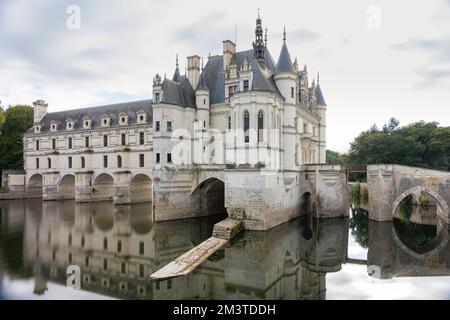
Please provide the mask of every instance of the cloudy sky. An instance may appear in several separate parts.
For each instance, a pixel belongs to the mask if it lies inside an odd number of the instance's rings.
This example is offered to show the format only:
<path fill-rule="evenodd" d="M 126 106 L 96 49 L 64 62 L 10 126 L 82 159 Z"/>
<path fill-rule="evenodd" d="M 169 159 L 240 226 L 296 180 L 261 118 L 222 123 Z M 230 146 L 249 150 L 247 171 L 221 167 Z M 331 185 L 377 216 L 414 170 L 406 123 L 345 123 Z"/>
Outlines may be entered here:
<path fill-rule="evenodd" d="M 171 75 L 174 69 L 175 54 L 179 52 L 182 68 L 187 55 L 198 54 L 206 58 L 210 54 L 221 54 L 222 40 L 235 38 L 236 25 L 238 50 L 249 49 L 254 36 L 254 27 L 257 8 L 260 8 L 264 26 L 269 28 L 269 49 L 276 60 L 281 47 L 283 25 L 287 28 L 287 41 L 292 57 L 298 57 L 300 64 L 307 64 L 311 77 L 320 71 L 320 81 L 328 106 L 328 148 L 346 152 L 349 143 L 360 132 L 375 123 L 380 126 L 394 115 L 404 124 L 422 120 L 437 121 L 446 126 L 450 125 L 450 0 L 410 1 L 403 0 L 283 1 L 180 1 L 58 0 L 0 0 L 0 100 L 6 105 L 31 102 L 42 96 L 49 103 L 51 111 L 139 99 L 151 97 L 152 78 L 156 72 Z M 80 10 L 80 29 L 73 19 L 73 5 Z"/>

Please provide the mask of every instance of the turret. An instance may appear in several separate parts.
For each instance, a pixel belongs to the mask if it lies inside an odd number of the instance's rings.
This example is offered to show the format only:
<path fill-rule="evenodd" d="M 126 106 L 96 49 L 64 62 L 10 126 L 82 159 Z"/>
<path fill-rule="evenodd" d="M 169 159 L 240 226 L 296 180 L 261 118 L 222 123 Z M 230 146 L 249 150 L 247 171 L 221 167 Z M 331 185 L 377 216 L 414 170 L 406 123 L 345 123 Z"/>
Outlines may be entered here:
<path fill-rule="evenodd" d="M 289 51 L 286 44 L 286 31 L 284 28 L 283 39 L 283 44 L 278 61 L 276 67 L 274 78 L 278 88 L 285 99 L 286 103 L 295 104 L 297 95 L 296 88 L 297 75 L 294 68 L 290 55 Z"/>
<path fill-rule="evenodd" d="M 319 78 L 319 73 L 317 79 L 317 86 L 315 92 L 317 110 L 320 117 L 319 124 L 319 156 L 318 163 L 326 163 L 326 107 L 327 105 L 324 98 L 320 85 Z"/>
<path fill-rule="evenodd" d="M 203 129 L 209 129 L 209 120 L 210 116 L 209 112 L 210 102 L 210 92 L 207 86 L 205 76 L 203 70 L 195 92 L 196 94 L 197 118 L 200 122 Z"/>
<path fill-rule="evenodd" d="M 38 100 L 34 102 L 33 101 L 34 117 L 34 122 L 35 124 L 40 122 L 44 117 L 47 113 L 48 104 L 43 100 Z"/>

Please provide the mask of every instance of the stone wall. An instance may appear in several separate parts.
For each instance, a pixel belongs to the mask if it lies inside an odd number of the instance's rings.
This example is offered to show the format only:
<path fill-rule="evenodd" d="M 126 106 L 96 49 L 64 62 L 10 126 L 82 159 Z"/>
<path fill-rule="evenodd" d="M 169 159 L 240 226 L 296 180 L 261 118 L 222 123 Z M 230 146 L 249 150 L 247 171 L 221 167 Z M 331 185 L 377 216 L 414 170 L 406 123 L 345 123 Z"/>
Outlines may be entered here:
<path fill-rule="evenodd" d="M 367 177 L 368 181 L 369 195 L 369 219 L 379 221 L 387 221 L 392 220 L 397 206 L 404 197 L 418 191 L 424 192 L 434 198 L 438 204 L 439 210 L 446 220 L 448 220 L 450 197 L 450 172 L 441 171 L 397 165 L 369 165 L 367 168 L 368 173 Z"/>

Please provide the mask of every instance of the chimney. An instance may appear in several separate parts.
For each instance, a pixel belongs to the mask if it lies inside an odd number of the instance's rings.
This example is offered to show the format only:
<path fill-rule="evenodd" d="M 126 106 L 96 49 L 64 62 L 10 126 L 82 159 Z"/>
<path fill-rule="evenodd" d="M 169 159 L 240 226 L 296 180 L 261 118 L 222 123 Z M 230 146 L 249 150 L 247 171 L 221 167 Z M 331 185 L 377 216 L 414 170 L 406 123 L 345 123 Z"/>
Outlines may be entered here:
<path fill-rule="evenodd" d="M 38 100 L 34 102 L 33 101 L 34 113 L 34 123 L 39 123 L 44 117 L 47 113 L 47 109 L 48 105 L 44 100 Z"/>
<path fill-rule="evenodd" d="M 195 90 L 196 88 L 199 80 L 200 72 L 200 58 L 198 55 L 195 55 L 187 57 L 187 76 L 190 83 Z"/>
<path fill-rule="evenodd" d="M 224 71 L 226 72 L 229 68 L 230 63 L 233 56 L 236 52 L 236 45 L 230 40 L 226 40 L 224 41 L 223 42 L 223 63 Z"/>

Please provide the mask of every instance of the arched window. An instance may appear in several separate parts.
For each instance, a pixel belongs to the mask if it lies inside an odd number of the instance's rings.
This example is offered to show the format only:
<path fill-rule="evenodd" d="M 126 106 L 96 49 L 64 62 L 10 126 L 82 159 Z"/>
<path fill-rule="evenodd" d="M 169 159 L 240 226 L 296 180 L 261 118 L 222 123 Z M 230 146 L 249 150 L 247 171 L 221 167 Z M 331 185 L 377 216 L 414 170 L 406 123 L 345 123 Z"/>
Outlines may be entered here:
<path fill-rule="evenodd" d="M 85 158 L 83 157 L 81 157 L 81 168 L 85 168 Z"/>
<path fill-rule="evenodd" d="M 119 154 L 117 157 L 117 167 L 120 168 L 122 167 L 122 158 Z"/>
<path fill-rule="evenodd" d="M 243 114 L 244 127 L 244 131 L 245 143 L 247 143 L 249 142 L 249 138 L 250 120 L 249 113 L 246 109 Z"/>
<path fill-rule="evenodd" d="M 260 110 L 258 113 L 258 142 L 262 142 L 263 141 L 264 123 L 264 114 L 263 110 Z"/>

